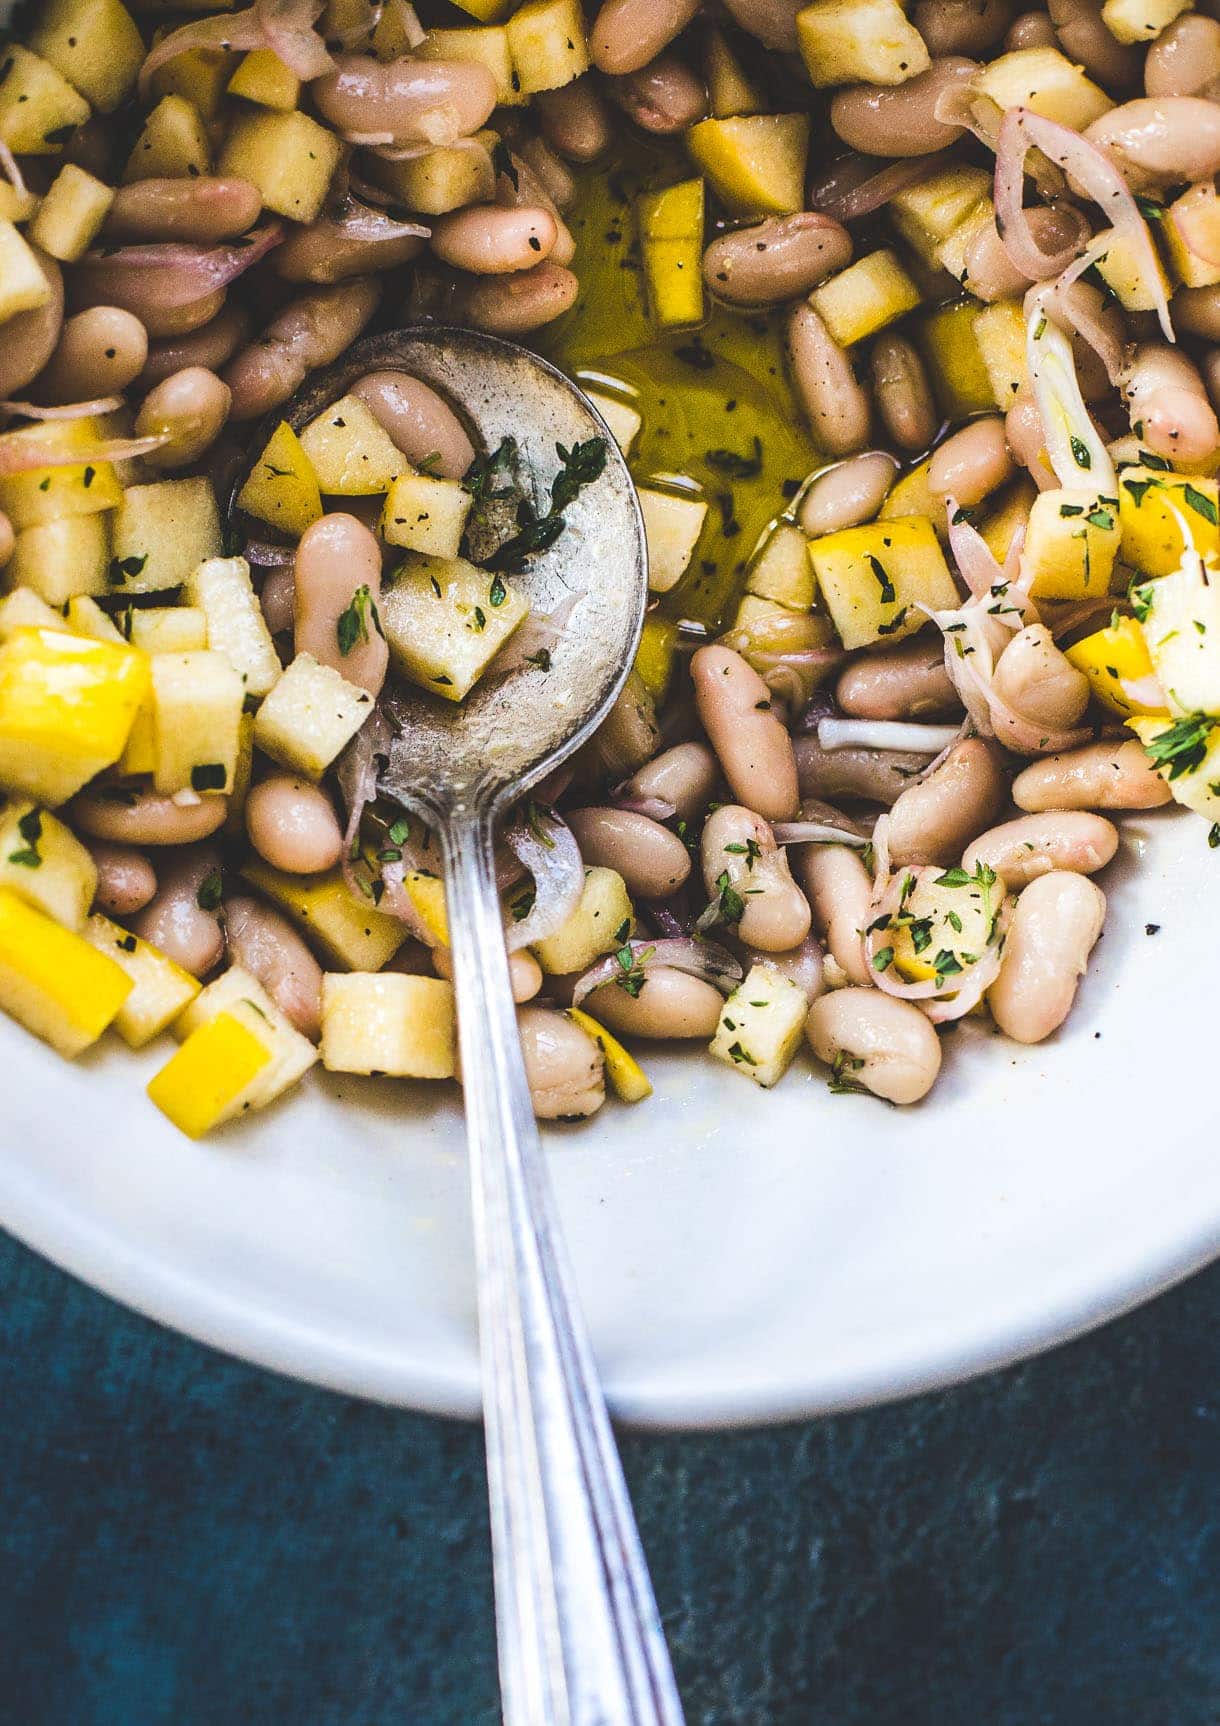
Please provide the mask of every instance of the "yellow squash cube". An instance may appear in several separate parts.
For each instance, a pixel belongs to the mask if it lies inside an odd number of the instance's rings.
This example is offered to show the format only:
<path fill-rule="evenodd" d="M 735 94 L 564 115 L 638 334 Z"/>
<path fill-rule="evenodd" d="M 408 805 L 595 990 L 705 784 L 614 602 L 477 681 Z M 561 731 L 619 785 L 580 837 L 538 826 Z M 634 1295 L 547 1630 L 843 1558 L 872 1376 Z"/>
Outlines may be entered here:
<path fill-rule="evenodd" d="M 457 558 L 472 498 L 460 481 L 407 472 L 395 480 L 390 488 L 378 529 L 387 544 L 439 558 Z"/>
<path fill-rule="evenodd" d="M 89 515 L 61 517 L 23 530 L 16 536 L 13 557 L 6 575 L 16 585 L 28 587 L 50 606 L 60 607 L 76 596 L 105 594 L 110 556 L 110 516 L 102 512 Z"/>
<path fill-rule="evenodd" d="M 1116 617 L 1112 624 L 1083 638 L 1065 650 L 1067 659 L 1088 678 L 1094 695 L 1102 704 L 1125 719 L 1134 716 L 1153 716 L 1167 712 L 1162 703 L 1146 701 L 1128 691 L 1154 676 L 1153 666 L 1141 625 L 1132 617 Z"/>
<path fill-rule="evenodd" d="M 948 952 L 964 967 L 982 955 L 991 941 L 1003 892 L 1002 885 L 982 871 L 969 875 L 960 871 L 919 880 L 904 900 L 901 917 L 892 919 L 884 930 L 882 951 L 889 946 L 895 971 L 909 981 L 930 981 L 938 975 L 937 963 Z"/>
<path fill-rule="evenodd" d="M 146 51 L 139 30 L 120 0 L 49 0 L 40 8 L 29 46 L 57 69 L 94 108 L 103 113 L 113 112 L 133 89 Z"/>
<path fill-rule="evenodd" d="M 1170 575 L 1132 587 L 1131 596 L 1154 670 L 1168 706 L 1175 716 L 1220 715 L 1220 572 L 1215 564 L 1204 565 L 1192 556 Z"/>
<path fill-rule="evenodd" d="M 765 111 L 767 104 L 765 91 L 746 70 L 723 32 L 714 27 L 707 32 L 703 45 L 702 68 L 708 91 L 709 106 L 712 117 L 719 119 L 754 114 Z"/>
<path fill-rule="evenodd" d="M 343 148 L 338 137 L 300 111 L 283 113 L 267 110 L 235 116 L 217 166 L 220 175 L 242 177 L 257 186 L 266 208 L 302 223 L 313 222 L 320 212 Z"/>
<path fill-rule="evenodd" d="M 163 97 L 149 115 L 123 170 L 122 183 L 129 184 L 149 178 L 184 178 L 208 175 L 211 171 L 211 149 L 204 122 L 198 110 L 181 95 L 170 94 Z"/>
<path fill-rule="evenodd" d="M 892 487 L 878 513 L 878 520 L 886 521 L 912 517 L 923 517 L 930 519 L 939 539 L 944 544 L 948 543 L 947 518 L 943 496 L 931 492 L 927 477 L 931 458 L 926 458 L 900 478 Z"/>
<path fill-rule="evenodd" d="M 379 971 L 404 942 L 404 924 L 376 910 L 371 898 L 365 903 L 354 899 L 338 869 L 314 877 L 283 874 L 255 858 L 245 864 L 242 871 L 246 879 L 285 911 L 320 950 L 326 961 L 346 971 Z"/>
<path fill-rule="evenodd" d="M 648 576 L 650 592 L 664 593 L 674 588 L 683 577 L 693 558 L 708 511 L 708 504 L 702 498 L 640 487 L 638 494 L 645 530 L 648 558 Z"/>
<path fill-rule="evenodd" d="M 451 702 L 463 699 L 528 613 L 528 602 L 502 578 L 459 558 L 443 559 L 411 555 L 403 562 L 381 599 L 381 621 L 396 669 L 417 685 Z"/>
<path fill-rule="evenodd" d="M 633 668 L 655 703 L 660 704 L 668 693 L 675 661 L 677 645 L 677 624 L 653 611 L 645 618 Z"/>
<path fill-rule="evenodd" d="M 425 929 L 438 947 L 449 947 L 449 938 L 446 898 L 444 884 L 440 877 L 429 872 L 412 870 L 404 876 L 404 888 Z"/>
<path fill-rule="evenodd" d="M 845 647 L 850 650 L 882 641 L 893 641 L 915 633 L 928 622 L 920 606 L 935 610 L 955 608 L 961 601 L 930 519 L 910 517 L 845 530 L 809 541 L 809 552 L 822 600 Z"/>
<path fill-rule="evenodd" d="M 725 1001 L 709 1052 L 765 1089 L 773 1087 L 783 1076 L 801 1044 L 809 1005 L 805 991 L 770 965 L 761 962 L 753 966 L 743 981 Z"/>
<path fill-rule="evenodd" d="M 604 1057 L 606 1074 L 617 1096 L 625 1102 L 634 1103 L 644 1100 L 653 1093 L 653 1087 L 642 1067 L 624 1046 L 609 1031 L 587 1012 L 576 1008 L 568 1008 L 567 1017 L 594 1040 Z"/>
<path fill-rule="evenodd" d="M 1033 571 L 1031 595 L 1036 598 L 1063 600 L 1087 598 L 1107 593 L 1120 542 L 1117 499 L 1082 488 L 1054 488 L 1041 492 L 1030 509 L 1022 561 L 1025 568 Z"/>
<path fill-rule="evenodd" d="M 64 823 L 34 803 L 18 800 L 0 811 L 0 884 L 39 908 L 65 928 L 80 931 L 96 892 L 97 871 L 91 854 Z"/>
<path fill-rule="evenodd" d="M 637 218 L 649 304 L 654 320 L 662 329 L 701 322 L 704 311 L 703 283 L 701 270 L 704 238 L 704 181 L 697 177 L 654 193 L 642 194 L 637 203 Z"/>
<path fill-rule="evenodd" d="M 1107 30 L 1122 44 L 1148 44 L 1161 34 L 1179 15 L 1193 8 L 1193 0 L 1105 0 L 1101 15 Z"/>
<path fill-rule="evenodd" d="M 1017 301 L 999 301 L 978 312 L 974 319 L 973 329 L 977 348 L 988 376 L 995 405 L 1002 412 L 1006 413 L 1028 381 L 1024 313 Z"/>
<path fill-rule="evenodd" d="M 598 958 L 614 951 L 630 938 L 634 925 L 633 906 L 622 876 L 612 869 L 600 867 L 586 869 L 581 899 L 561 927 L 533 949 L 540 965 L 547 974 L 566 975 L 584 970 Z"/>
<path fill-rule="evenodd" d="M 993 101 L 1000 110 L 1021 106 L 1080 132 L 1112 106 L 1110 97 L 1054 46 L 1022 48 L 1003 54 L 986 65 L 973 83 L 976 93 Z"/>
<path fill-rule="evenodd" d="M 919 304 L 921 296 L 918 288 L 890 250 L 881 250 L 862 257 L 814 290 L 809 297 L 809 302 L 822 318 L 834 340 L 842 347 L 849 347 L 875 334 Z"/>
<path fill-rule="evenodd" d="M 301 450 L 312 468 L 321 493 L 344 496 L 370 496 L 386 492 L 396 478 L 410 466 L 361 399 L 348 395 L 332 404 L 305 427 L 300 434 Z"/>
<path fill-rule="evenodd" d="M 221 548 L 220 520 L 211 483 L 203 476 L 127 487 L 114 517 L 111 584 L 119 594 L 146 594 L 182 586 L 200 562 L 217 554 Z"/>
<path fill-rule="evenodd" d="M 64 802 L 100 771 L 118 761 L 137 712 L 149 689 L 149 669 L 146 657 L 132 649 L 51 630 L 22 628 L 0 647 L 0 788 L 54 806 Z"/>
<path fill-rule="evenodd" d="M 258 1011 L 247 1003 L 235 1002 L 231 1008 L 198 1026 L 145 1088 L 152 1103 L 188 1137 L 197 1138 L 255 1106 L 258 1082 L 272 1061 L 272 1053 L 262 1035 Z"/>
<path fill-rule="evenodd" d="M 994 405 L 991 379 L 980 348 L 975 327 L 979 306 L 975 300 L 963 300 L 939 308 L 917 321 L 915 339 L 922 355 L 941 411 L 947 419 L 958 419 L 990 409 Z"/>
<path fill-rule="evenodd" d="M 89 104 L 50 62 L 16 43 L 8 42 L 0 54 L 0 138 L 14 154 L 46 155 L 59 153 L 72 132 L 90 116 Z"/>
<path fill-rule="evenodd" d="M 100 230 L 114 198 L 113 189 L 74 164 L 68 163 L 63 167 L 46 194 L 30 227 L 30 237 L 44 252 L 63 262 L 77 262 L 90 247 Z"/>
<path fill-rule="evenodd" d="M 582 10 L 577 0 L 527 0 L 508 21 L 506 26 L 508 45 L 514 68 L 516 85 L 526 96 L 566 85 L 586 72 L 590 64 Z"/>
<path fill-rule="evenodd" d="M 131 981 L 132 988 L 114 1020 L 114 1027 L 130 1048 L 142 1048 L 178 1018 L 200 992 L 200 982 L 160 951 L 100 913 L 92 914 L 84 927 L 84 938 L 118 965 Z"/>
<path fill-rule="evenodd" d="M 224 655 L 242 679 L 246 695 L 266 696 L 281 674 L 281 664 L 251 579 L 248 562 L 242 557 L 206 559 L 196 566 L 184 583 L 184 595 L 191 606 L 199 608 L 206 621 L 206 646 Z"/>
<path fill-rule="evenodd" d="M 1152 467 L 1124 467 L 1119 474 L 1119 512 L 1122 560 L 1142 576 L 1165 576 L 1179 568 L 1185 543 L 1181 523 L 1185 525 L 1195 550 L 1210 560 L 1220 559 L 1220 527 L 1218 523 L 1220 487 L 1215 479 L 1184 476 Z"/>
<path fill-rule="evenodd" d="M 229 93 L 275 111 L 287 112 L 296 108 L 300 99 L 301 81 L 270 49 L 255 49 L 247 53 L 226 87 Z"/>
<path fill-rule="evenodd" d="M 257 1017 L 249 1022 L 271 1056 L 248 1100 L 249 1108 L 262 1109 L 300 1079 L 318 1060 L 316 1045 L 296 1029 L 254 976 L 237 966 L 231 966 L 196 995 L 171 1025 L 172 1034 L 183 1043 L 200 1028 L 223 1014 L 252 1012 Z"/>
<path fill-rule="evenodd" d="M 206 651 L 156 654 L 151 658 L 154 768 L 154 787 L 160 793 L 169 795 L 189 789 L 202 794 L 227 792 L 232 783 L 239 752 L 244 692 L 241 678 L 222 654 Z"/>
<path fill-rule="evenodd" d="M 249 514 L 293 536 L 299 536 L 323 514 L 319 482 L 296 434 L 286 422 L 280 422 L 253 467 L 237 498 L 237 505 Z"/>
<path fill-rule="evenodd" d="M 329 1071 L 422 1079 L 451 1079 L 457 1071 L 457 1026 L 452 983 L 439 979 L 393 973 L 353 973 L 324 975 L 322 991 L 322 1063 Z"/>
<path fill-rule="evenodd" d="M 927 70 L 931 63 L 926 45 L 896 0 L 816 0 L 796 15 L 800 51 L 812 83 L 818 88 L 861 82 L 894 87 Z"/>
<path fill-rule="evenodd" d="M 202 47 L 183 51 L 157 68 L 151 79 L 151 91 L 158 99 L 170 95 L 182 98 L 210 125 L 219 119 L 225 100 L 227 82 L 233 68 L 233 55 L 214 48 Z"/>
<path fill-rule="evenodd" d="M 491 153 L 495 140 L 491 134 L 483 133 L 454 145 L 439 146 L 397 163 L 370 157 L 367 164 L 370 178 L 414 213 L 437 216 L 474 203 L 488 202 L 495 193 L 496 176 Z"/>
<path fill-rule="evenodd" d="M 698 122 L 687 134 L 688 150 L 718 196 L 735 214 L 750 217 L 791 214 L 805 208 L 805 173 L 809 144 L 810 122 L 807 114 L 768 114 Z"/>
<path fill-rule="evenodd" d="M 373 706 L 372 697 L 363 689 L 350 683 L 337 671 L 306 653 L 298 653 L 264 700 L 256 715 L 254 738 L 256 746 L 284 766 L 317 781 L 368 718 Z"/>
<path fill-rule="evenodd" d="M 131 981 L 115 962 L 99 952 L 80 936 L 64 928 L 8 888 L 0 886 L 0 1008 L 69 1059 L 91 1045 L 112 1022 L 132 989 Z"/>
<path fill-rule="evenodd" d="M 1157 770 L 1168 785 L 1175 801 L 1201 815 L 1213 825 L 1220 820 L 1220 722 L 1205 713 L 1173 721 L 1167 717 L 1132 717 L 1127 722 L 1157 765 Z M 1199 758 L 1185 770 L 1181 770 L 1182 757 L 1166 761 L 1165 752 L 1182 739 L 1185 730 L 1187 740 L 1199 751 Z"/>

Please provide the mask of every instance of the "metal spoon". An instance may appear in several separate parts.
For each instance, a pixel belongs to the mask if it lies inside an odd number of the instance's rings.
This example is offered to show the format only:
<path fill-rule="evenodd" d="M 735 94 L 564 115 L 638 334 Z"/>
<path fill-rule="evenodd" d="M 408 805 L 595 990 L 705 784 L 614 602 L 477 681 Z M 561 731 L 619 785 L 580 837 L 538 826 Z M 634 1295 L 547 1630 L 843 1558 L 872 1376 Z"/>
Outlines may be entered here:
<path fill-rule="evenodd" d="M 559 1230 L 520 1053 L 493 863 L 493 826 L 498 816 L 573 752 L 605 717 L 634 658 L 648 590 L 643 528 L 634 487 L 612 437 L 586 397 L 557 370 L 521 347 L 459 329 L 426 327 L 366 339 L 296 396 L 282 414 L 297 430 L 368 371 L 399 368 L 446 396 L 486 451 L 510 435 L 544 494 L 560 462 L 555 449 L 601 435 L 609 446 L 605 470 L 568 508 L 561 539 L 512 581 L 541 613 L 575 599 L 548 673 L 523 671 L 479 685 L 460 707 L 404 685 L 405 716 L 380 788 L 437 833 L 444 861 L 470 1160 L 501 1686 L 505 1726 L 681 1726 L 682 1713 L 634 1518 Z"/>

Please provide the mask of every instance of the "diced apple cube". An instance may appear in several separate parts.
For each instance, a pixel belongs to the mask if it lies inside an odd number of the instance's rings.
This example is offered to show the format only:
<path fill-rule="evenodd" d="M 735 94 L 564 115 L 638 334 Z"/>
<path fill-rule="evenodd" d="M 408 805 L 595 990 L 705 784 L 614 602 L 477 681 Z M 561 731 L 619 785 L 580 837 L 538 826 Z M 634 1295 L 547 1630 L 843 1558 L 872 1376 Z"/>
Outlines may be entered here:
<path fill-rule="evenodd" d="M 642 425 L 642 417 L 635 407 L 616 396 L 610 396 L 594 390 L 587 390 L 588 398 L 602 417 L 624 456 L 628 456 Z"/>
<path fill-rule="evenodd" d="M 805 175 L 811 125 L 807 113 L 788 113 L 705 120 L 690 128 L 686 141 L 692 157 L 722 201 L 737 215 L 759 217 L 794 213 L 805 208 Z"/>
<path fill-rule="evenodd" d="M 1089 490 L 1053 488 L 1041 492 L 1030 508 L 1022 557 L 1022 569 L 1032 572 L 1031 596 L 1041 599 L 1077 599 L 1102 596 L 1109 592 L 1111 575 L 1121 539 L 1118 499 Z"/>
<path fill-rule="evenodd" d="M 343 496 L 369 496 L 386 492 L 398 475 L 408 470 L 409 464 L 371 413 L 365 403 L 355 396 L 346 396 L 332 404 L 305 427 L 300 435 L 301 449 L 311 465 L 322 493 Z"/>
<path fill-rule="evenodd" d="M 52 296 L 52 289 L 34 253 L 16 227 L 10 222 L 0 220 L 0 325 L 22 312 L 48 304 Z"/>
<path fill-rule="evenodd" d="M 59 153 L 73 130 L 89 118 L 90 106 L 50 62 L 17 43 L 8 42 L 0 53 L 0 138 L 14 154 L 46 155 Z"/>
<path fill-rule="evenodd" d="M 218 554 L 222 546 L 220 521 L 211 484 L 205 477 L 194 477 L 129 487 L 123 494 L 114 518 L 112 577 L 117 592 L 129 594 L 152 593 L 183 585 L 200 562 Z"/>
<path fill-rule="evenodd" d="M 129 607 L 124 616 L 126 636 L 133 644 L 148 654 L 178 654 L 204 651 L 208 645 L 206 617 L 200 609 L 192 606 L 171 606 L 139 608 Z"/>
<path fill-rule="evenodd" d="M 584 18 L 578 0 L 529 0 L 510 17 L 506 26 L 508 43 L 519 89 L 526 95 L 561 87 L 582 75 L 589 67 Z"/>
<path fill-rule="evenodd" d="M 68 631 L 66 620 L 28 587 L 20 586 L 0 599 L 0 642 L 6 641 L 19 630 L 33 628 Z"/>
<path fill-rule="evenodd" d="M 448 1079 L 456 1076 L 456 1018 L 452 983 L 438 979 L 394 973 L 353 973 L 324 975 L 322 993 L 322 1063 L 329 1071 L 425 1079 Z"/>
<path fill-rule="evenodd" d="M 555 934 L 534 945 L 534 952 L 543 971 L 549 974 L 566 975 L 584 970 L 601 956 L 614 951 L 630 938 L 634 923 L 633 906 L 622 876 L 612 869 L 598 866 L 586 870 L 581 900 Z"/>
<path fill-rule="evenodd" d="M 114 1027 L 130 1048 L 142 1048 L 177 1019 L 200 991 L 200 983 L 161 951 L 96 911 L 87 921 L 83 934 L 89 943 L 116 963 L 131 980 L 132 988 L 114 1020 Z"/>
<path fill-rule="evenodd" d="M 457 557 L 472 499 L 460 481 L 433 477 L 422 473 L 407 473 L 393 481 L 379 525 L 381 534 L 388 544 L 434 557 L 452 559 Z"/>
<path fill-rule="evenodd" d="M 19 800 L 0 811 L 0 886 L 14 891 L 66 928 L 78 931 L 82 927 L 96 891 L 97 871 L 91 854 L 65 824 L 33 802 Z"/>
<path fill-rule="evenodd" d="M 371 714 L 373 697 L 306 652 L 296 656 L 262 703 L 255 720 L 255 745 L 283 766 L 318 780 Z"/>
<path fill-rule="evenodd" d="M 199 793 L 224 793 L 230 788 L 238 756 L 244 693 L 241 678 L 223 655 L 212 651 L 156 654 L 151 659 L 153 714 L 154 782 L 157 792 L 171 794 L 189 789 Z"/>
<path fill-rule="evenodd" d="M 255 49 L 247 53 L 227 85 L 228 93 L 277 111 L 287 112 L 297 108 L 300 99 L 301 81 L 278 57 L 271 49 Z"/>
<path fill-rule="evenodd" d="M 801 1043 L 809 1004 L 805 991 L 770 965 L 761 962 L 753 966 L 744 980 L 725 1002 L 715 1036 L 710 1046 L 712 1054 L 766 1089 L 774 1086 L 785 1073 Z"/>
<path fill-rule="evenodd" d="M 1041 116 L 1081 131 L 1113 105 L 1108 95 L 1057 48 L 1044 46 L 1013 50 L 986 64 L 973 83 L 977 94 L 990 98 L 1001 112 L 1011 107 L 1028 107 Z"/>
<path fill-rule="evenodd" d="M 206 618 L 207 646 L 224 655 L 242 678 L 247 695 L 266 696 L 281 675 L 281 665 L 257 595 L 253 589 L 248 562 L 242 557 L 205 559 L 188 575 L 183 592 L 190 603 L 200 608 Z"/>
<path fill-rule="evenodd" d="M 929 69 L 931 62 L 926 45 L 896 0 L 816 0 L 797 14 L 796 24 L 801 54 L 815 88 L 858 82 L 895 87 Z"/>
<path fill-rule="evenodd" d="M 90 247 L 100 230 L 114 198 L 112 188 L 74 164 L 68 163 L 63 167 L 46 194 L 30 227 L 30 237 L 44 252 L 63 262 L 77 262 Z"/>
<path fill-rule="evenodd" d="M 807 536 L 792 523 L 780 523 L 771 533 L 747 575 L 746 586 L 748 594 L 772 600 L 797 611 L 807 611 L 812 606 L 816 588 L 813 567 L 808 554 Z"/>
<path fill-rule="evenodd" d="M 822 318 L 834 340 L 842 347 L 849 347 L 875 334 L 919 304 L 921 297 L 918 288 L 890 250 L 881 250 L 864 256 L 816 288 L 809 296 L 809 302 Z"/>
<path fill-rule="evenodd" d="M 202 117 L 193 105 L 181 96 L 172 94 L 164 97 L 150 113 L 123 170 L 122 181 L 124 185 L 151 178 L 184 178 L 208 175 L 211 170 L 211 148 Z"/>
<path fill-rule="evenodd" d="M 286 912 L 318 948 L 328 963 L 352 971 L 375 971 L 383 967 L 404 942 L 403 923 L 377 910 L 371 898 L 364 904 L 353 898 L 339 868 L 321 875 L 303 877 L 274 870 L 260 860 L 252 859 L 242 869 L 245 878 Z"/>
<path fill-rule="evenodd" d="M 442 559 L 409 554 L 381 598 L 381 617 L 391 656 L 399 671 L 421 687 L 452 702 L 462 700 L 529 612 L 527 601 L 503 579 L 460 558 Z"/>
<path fill-rule="evenodd" d="M 290 535 L 299 536 L 323 514 L 318 479 L 295 432 L 282 420 L 271 436 L 251 471 L 237 498 L 238 507 Z"/>
<path fill-rule="evenodd" d="M 133 89 L 145 51 L 139 30 L 120 0 L 48 0 L 41 8 L 30 38 L 30 47 L 58 70 L 93 107 L 103 113 L 113 112 Z"/>
<path fill-rule="evenodd" d="M 893 641 L 916 632 L 927 623 L 926 610 L 951 609 L 959 604 L 958 593 L 930 519 L 914 516 L 836 532 L 810 541 L 809 550 L 822 600 L 845 647 L 850 650 L 885 640 Z"/>
<path fill-rule="evenodd" d="M 267 110 L 235 116 L 217 168 L 220 175 L 242 177 L 257 186 L 266 208 L 302 223 L 313 222 L 320 212 L 343 149 L 338 137 L 300 111 L 283 113 Z"/>
<path fill-rule="evenodd" d="M 647 542 L 650 591 L 665 593 L 671 590 L 682 579 L 694 555 L 709 507 L 703 499 L 641 487 L 638 493 Z"/>

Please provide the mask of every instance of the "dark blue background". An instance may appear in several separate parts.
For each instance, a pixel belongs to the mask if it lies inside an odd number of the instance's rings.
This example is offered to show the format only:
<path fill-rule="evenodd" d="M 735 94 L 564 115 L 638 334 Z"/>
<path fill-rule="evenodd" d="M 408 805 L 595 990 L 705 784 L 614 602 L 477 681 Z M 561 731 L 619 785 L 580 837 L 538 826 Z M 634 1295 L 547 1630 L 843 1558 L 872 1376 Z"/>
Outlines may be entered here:
<path fill-rule="evenodd" d="M 750 1435 L 625 1438 L 625 1457 L 692 1726 L 1213 1726 L 1220 1718 L 1220 1266 L 1139 1313 L 1043 1360 L 905 1405 Z M 0 1722 L 32 1726 L 491 1726 L 497 1718 L 480 1438 L 475 1429 L 387 1410 L 300 1386 L 218 1356 L 124 1312 L 0 1237 Z"/>

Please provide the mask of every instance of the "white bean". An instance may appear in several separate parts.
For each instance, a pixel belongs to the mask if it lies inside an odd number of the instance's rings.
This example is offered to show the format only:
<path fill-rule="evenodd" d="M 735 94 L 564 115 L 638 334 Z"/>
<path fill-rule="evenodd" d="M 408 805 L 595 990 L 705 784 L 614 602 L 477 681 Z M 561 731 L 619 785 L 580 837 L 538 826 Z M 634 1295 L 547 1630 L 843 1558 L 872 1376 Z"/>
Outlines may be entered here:
<path fill-rule="evenodd" d="M 699 716 L 736 798 L 769 821 L 791 819 L 798 806 L 797 770 L 791 739 L 772 709 L 769 691 L 761 678 L 740 655 L 721 645 L 699 649 L 692 658 L 691 670 Z"/>
<path fill-rule="evenodd" d="M 253 975 L 299 1032 L 315 1041 L 320 1037 L 322 969 L 292 924 L 278 912 L 250 897 L 238 897 L 225 903 L 225 925 L 231 960 Z"/>
<path fill-rule="evenodd" d="M 937 1035 L 926 1017 L 911 1003 L 885 995 L 876 989 L 844 988 L 823 995 L 811 1007 L 805 1031 L 813 1051 L 843 1082 L 859 1084 L 876 1095 L 896 1104 L 912 1104 L 926 1096 L 941 1070 L 941 1050 Z"/>
<path fill-rule="evenodd" d="M 590 1014 L 617 1034 L 655 1040 L 710 1039 L 715 1032 L 722 1003 L 720 991 L 702 979 L 668 967 L 658 966 L 650 968 L 636 998 L 612 982 L 592 992 L 585 1005 Z"/>
<path fill-rule="evenodd" d="M 1039 1043 L 1059 1028 L 1070 1012 L 1090 954 L 1102 930 L 1106 911 L 1105 894 L 1091 881 L 1079 874 L 1056 871 L 1036 877 L 1020 894 L 1007 936 L 999 975 L 989 991 L 988 1002 L 997 1024 L 1006 1035 L 1023 1044 Z"/>
<path fill-rule="evenodd" d="M 795 869 L 810 902 L 814 926 L 841 971 L 855 984 L 866 985 L 872 981 L 863 950 L 862 934 L 869 922 L 873 883 L 857 851 L 842 845 L 809 844 L 795 848 Z"/>
<path fill-rule="evenodd" d="M 604 1058 L 596 1042 L 563 1013 L 531 1005 L 518 1009 L 517 1018 L 522 1054 L 535 1114 L 539 1119 L 575 1120 L 585 1118 L 597 1112 L 605 1101 Z"/>
<path fill-rule="evenodd" d="M 701 843 L 701 861 L 705 886 L 710 898 L 719 898 L 722 910 L 739 900 L 740 916 L 725 913 L 744 943 L 768 953 L 783 953 L 803 943 L 811 927 L 811 911 L 807 899 L 792 878 L 786 854 L 776 843 L 769 824 L 749 809 L 727 803 L 713 812 L 705 825 Z"/>
<path fill-rule="evenodd" d="M 982 864 L 995 871 L 1009 892 L 1018 892 L 1041 875 L 1060 869 L 1089 876 L 1108 864 L 1118 848 L 1118 831 L 1111 822 L 1096 814 L 1072 811 L 1023 816 L 993 827 L 973 840 L 962 857 L 962 867 L 971 874 Z"/>

